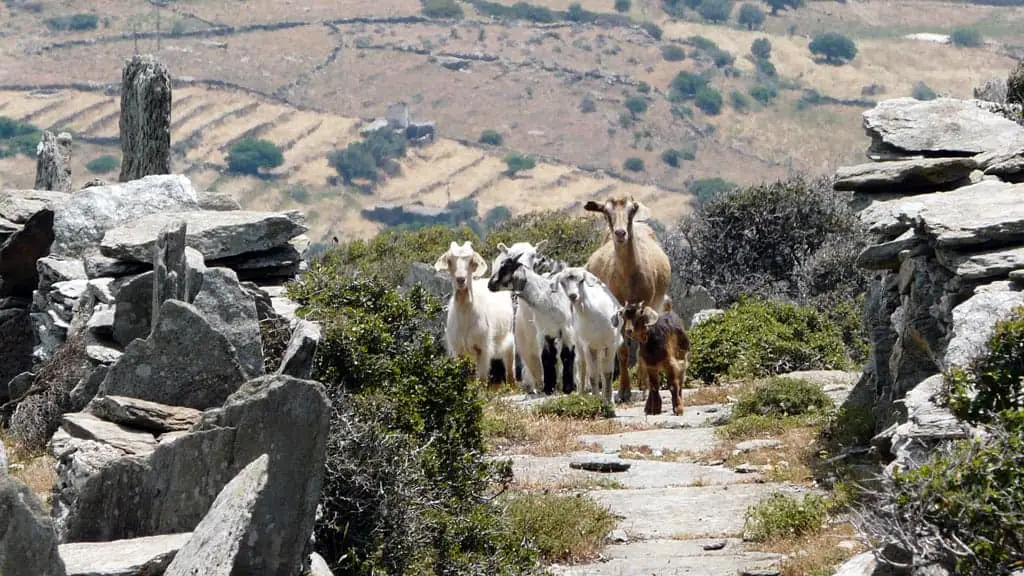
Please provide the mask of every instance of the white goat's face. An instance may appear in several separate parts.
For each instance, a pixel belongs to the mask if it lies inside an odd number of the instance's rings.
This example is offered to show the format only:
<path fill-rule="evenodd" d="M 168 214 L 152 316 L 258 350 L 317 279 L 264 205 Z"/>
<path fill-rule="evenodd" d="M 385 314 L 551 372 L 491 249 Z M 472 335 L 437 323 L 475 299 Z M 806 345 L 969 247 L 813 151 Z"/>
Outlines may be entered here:
<path fill-rule="evenodd" d="M 487 263 L 473 248 L 471 242 L 467 241 L 460 247 L 454 240 L 447 251 L 439 257 L 434 266 L 436 271 L 447 271 L 452 277 L 455 289 L 460 292 L 468 290 L 471 279 L 485 276 L 487 271 Z"/>
<path fill-rule="evenodd" d="M 526 268 L 533 270 L 535 262 L 538 256 L 540 248 L 548 241 L 543 240 L 534 245 L 528 242 L 517 242 L 510 246 L 500 243 L 497 246 L 499 253 L 493 263 L 492 270 L 495 274 L 506 259 L 512 257 L 519 257 L 519 262 Z"/>
<path fill-rule="evenodd" d="M 562 290 L 572 303 L 577 303 L 582 299 L 583 283 L 588 280 L 586 271 L 582 268 L 568 268 L 557 274 L 556 278 L 557 282 L 553 285 L 553 290 L 556 286 L 560 286 Z"/>
<path fill-rule="evenodd" d="M 601 204 L 595 201 L 588 201 L 583 208 L 587 211 L 596 212 L 603 214 L 612 233 L 612 238 L 616 244 L 623 245 L 630 241 L 633 230 L 633 223 L 647 221 L 650 213 L 646 207 L 633 199 L 622 196 L 612 198 Z"/>
<path fill-rule="evenodd" d="M 500 266 L 493 273 L 488 283 L 488 289 L 493 292 L 505 290 L 521 290 L 526 281 L 526 276 L 525 267 L 521 261 L 524 256 L 522 253 L 517 255 L 510 255 L 503 260 Z"/>

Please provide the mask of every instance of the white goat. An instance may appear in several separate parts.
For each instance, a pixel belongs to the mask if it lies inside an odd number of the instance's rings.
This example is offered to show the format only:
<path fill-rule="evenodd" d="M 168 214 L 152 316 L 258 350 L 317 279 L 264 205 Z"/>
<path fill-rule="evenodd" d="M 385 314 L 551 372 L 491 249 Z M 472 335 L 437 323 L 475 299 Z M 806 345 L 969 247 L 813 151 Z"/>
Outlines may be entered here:
<path fill-rule="evenodd" d="M 552 277 L 571 302 L 574 331 L 577 341 L 577 354 L 582 356 L 580 382 L 582 388 L 591 385 L 592 379 L 598 384 L 605 399 L 612 402 L 612 380 L 617 352 L 624 342 L 619 328 L 621 324 L 619 312 L 622 308 L 608 287 L 592 273 L 580 266 L 566 269 Z"/>
<path fill-rule="evenodd" d="M 575 339 L 571 323 L 571 309 L 568 299 L 551 279 L 535 272 L 527 263 L 536 263 L 536 246 L 517 253 L 500 245 L 499 250 L 503 252 L 495 262 L 497 268 L 493 272 L 487 287 L 494 292 L 509 291 L 517 296 L 520 304 L 515 324 L 517 347 L 532 384 L 536 382 L 538 374 L 543 372 L 544 392 L 548 395 L 553 394 L 557 373 L 555 364 L 556 340 L 561 340 L 561 349 L 563 392 L 569 395 L 575 387 Z M 537 362 L 536 350 L 540 350 L 540 362 Z M 514 247 L 522 248 L 525 243 L 517 243 Z M 532 347 L 528 341 L 530 337 L 535 339 Z"/>
<path fill-rule="evenodd" d="M 449 302 L 445 335 L 448 352 L 453 357 L 469 357 L 476 362 L 477 377 L 486 384 L 489 379 L 491 359 L 499 356 L 504 362 L 506 383 L 514 382 L 514 367 L 515 347 L 512 329 L 513 319 L 513 309 L 510 293 L 496 293 L 488 289 L 487 280 L 483 279 L 487 272 L 487 263 L 473 248 L 471 242 L 467 241 L 461 246 L 452 241 L 448 250 L 438 258 L 434 265 L 436 271 L 446 271 L 451 275 L 453 291 Z"/>

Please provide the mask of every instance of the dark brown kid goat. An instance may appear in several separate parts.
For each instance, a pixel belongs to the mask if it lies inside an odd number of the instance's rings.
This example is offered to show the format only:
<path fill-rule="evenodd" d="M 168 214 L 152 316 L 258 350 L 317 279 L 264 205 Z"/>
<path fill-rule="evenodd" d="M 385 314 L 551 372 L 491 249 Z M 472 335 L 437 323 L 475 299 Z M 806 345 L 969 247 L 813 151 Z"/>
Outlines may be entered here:
<path fill-rule="evenodd" d="M 665 372 L 668 378 L 674 415 L 681 415 L 683 411 L 681 394 L 685 381 L 691 347 L 681 318 L 671 310 L 671 303 L 666 301 L 665 312 L 660 315 L 642 301 L 637 303 L 628 303 L 615 315 L 620 323 L 623 337 L 627 340 L 636 340 L 638 344 L 638 370 L 647 372 L 648 384 L 648 395 L 644 411 L 648 415 L 659 415 L 662 410 L 660 391 L 660 373 Z M 642 378 L 642 371 L 637 377 Z"/>

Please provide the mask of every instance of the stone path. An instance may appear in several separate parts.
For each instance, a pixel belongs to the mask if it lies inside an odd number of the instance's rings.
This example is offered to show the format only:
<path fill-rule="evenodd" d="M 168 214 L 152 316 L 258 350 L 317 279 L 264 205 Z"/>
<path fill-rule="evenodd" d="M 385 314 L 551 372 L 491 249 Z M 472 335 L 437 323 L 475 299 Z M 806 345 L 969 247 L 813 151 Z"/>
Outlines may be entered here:
<path fill-rule="evenodd" d="M 695 458 L 716 448 L 715 427 L 727 421 L 729 405 L 689 406 L 680 417 L 668 413 L 653 417 L 644 416 L 642 404 L 624 408 L 618 406 L 616 419 L 626 424 L 642 424 L 652 429 L 605 435 L 588 435 L 578 438 L 591 450 L 546 457 L 518 455 L 511 457 L 516 481 L 529 485 L 578 489 L 609 508 L 619 521 L 598 561 L 583 565 L 550 567 L 553 573 L 568 576 L 736 576 L 740 574 L 778 574 L 782 556 L 753 551 L 740 539 L 747 507 L 775 491 L 798 493 L 808 490 L 800 486 L 767 482 L 759 473 L 741 474 L 722 465 L 713 466 L 698 464 Z M 570 468 L 571 461 L 588 460 L 629 462 L 630 468 L 623 472 L 593 472 Z M 656 459 L 630 459 L 629 449 L 639 447 Z M 533 404 L 538 400 L 521 396 L 513 398 L 518 404 Z M 659 456 L 679 457 L 674 461 L 657 460 Z M 664 405 L 669 407 L 669 396 L 664 392 Z"/>

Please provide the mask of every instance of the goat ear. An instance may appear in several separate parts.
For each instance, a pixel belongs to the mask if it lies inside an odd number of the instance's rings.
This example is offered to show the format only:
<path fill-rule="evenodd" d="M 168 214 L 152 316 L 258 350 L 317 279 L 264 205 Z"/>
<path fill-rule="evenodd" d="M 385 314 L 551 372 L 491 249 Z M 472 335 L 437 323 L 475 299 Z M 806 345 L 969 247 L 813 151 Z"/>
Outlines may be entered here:
<path fill-rule="evenodd" d="M 434 266 L 435 271 L 440 272 L 449 270 L 448 262 L 447 258 L 450 252 L 447 252 L 443 254 L 435 261 Z"/>
<path fill-rule="evenodd" d="M 584 210 L 587 211 L 604 213 L 605 211 L 604 206 L 595 201 L 592 200 L 587 202 L 584 206 Z"/>
<path fill-rule="evenodd" d="M 486 275 L 487 273 L 488 264 L 484 258 L 478 254 L 474 252 L 473 257 L 473 261 L 476 263 L 476 267 L 473 272 L 473 278 L 480 278 Z"/>
<path fill-rule="evenodd" d="M 498 242 L 497 247 L 498 249 L 501 254 L 507 254 L 508 250 L 507 246 L 503 243 Z"/>
<path fill-rule="evenodd" d="M 584 275 L 584 281 L 587 285 L 592 287 L 599 285 L 600 279 L 596 277 L 597 276 L 587 270 Z"/>
<path fill-rule="evenodd" d="M 533 246 L 538 251 L 546 244 L 548 243 L 548 239 L 543 239 Z"/>
<path fill-rule="evenodd" d="M 657 312 L 653 309 L 649 307 L 645 308 L 643 313 L 645 322 L 647 327 L 650 327 L 657 323 L 659 316 Z"/>
<path fill-rule="evenodd" d="M 612 327 L 617 329 L 621 326 L 622 322 L 622 309 L 620 308 L 612 315 L 611 319 L 611 323 Z"/>
<path fill-rule="evenodd" d="M 634 205 L 633 220 L 635 222 L 647 222 L 650 218 L 650 212 L 648 208 L 643 204 L 634 200 L 633 205 Z"/>

